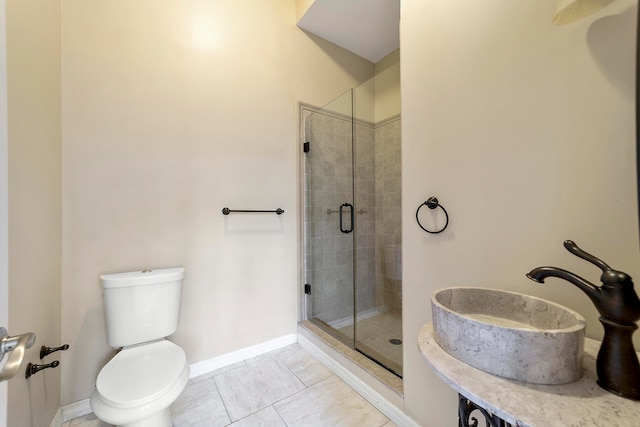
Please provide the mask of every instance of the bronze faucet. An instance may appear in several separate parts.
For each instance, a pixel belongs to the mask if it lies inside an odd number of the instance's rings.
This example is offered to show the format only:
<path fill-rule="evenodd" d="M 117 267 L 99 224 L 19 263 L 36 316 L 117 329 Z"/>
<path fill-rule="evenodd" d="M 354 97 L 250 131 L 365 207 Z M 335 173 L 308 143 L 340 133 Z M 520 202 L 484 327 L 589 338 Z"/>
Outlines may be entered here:
<path fill-rule="evenodd" d="M 599 319 L 604 328 L 604 337 L 597 358 L 596 366 L 599 386 L 617 395 L 640 401 L 640 364 L 632 340 L 632 335 L 638 327 L 637 322 L 640 318 L 640 300 L 635 292 L 631 277 L 622 272 L 614 270 L 601 260 L 582 250 L 570 239 L 563 244 L 569 252 L 599 267 L 602 271 L 601 279 L 602 285 L 597 286 L 566 270 L 555 267 L 538 267 L 528 273 L 527 277 L 536 282 L 543 283 L 546 277 L 555 277 L 566 280 L 584 291 L 594 304 L 600 315 Z"/>

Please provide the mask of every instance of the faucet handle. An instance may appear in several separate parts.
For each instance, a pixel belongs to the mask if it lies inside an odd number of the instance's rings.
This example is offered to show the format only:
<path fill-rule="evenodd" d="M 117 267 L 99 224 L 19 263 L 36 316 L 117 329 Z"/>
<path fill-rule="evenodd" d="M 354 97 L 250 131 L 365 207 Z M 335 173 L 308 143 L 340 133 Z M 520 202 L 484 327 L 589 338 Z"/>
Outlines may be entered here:
<path fill-rule="evenodd" d="M 579 248 L 572 240 L 566 240 L 564 243 L 564 247 L 573 254 L 599 267 L 602 271 L 601 281 L 605 284 L 614 284 L 618 283 L 631 282 L 631 277 L 624 273 L 613 269 L 603 261 Z"/>
<path fill-rule="evenodd" d="M 586 252 L 581 249 L 571 240 L 564 241 L 564 246 L 568 251 L 577 256 L 595 265 L 601 269 L 603 273 L 614 270 L 606 264 L 606 263 L 592 255 Z"/>

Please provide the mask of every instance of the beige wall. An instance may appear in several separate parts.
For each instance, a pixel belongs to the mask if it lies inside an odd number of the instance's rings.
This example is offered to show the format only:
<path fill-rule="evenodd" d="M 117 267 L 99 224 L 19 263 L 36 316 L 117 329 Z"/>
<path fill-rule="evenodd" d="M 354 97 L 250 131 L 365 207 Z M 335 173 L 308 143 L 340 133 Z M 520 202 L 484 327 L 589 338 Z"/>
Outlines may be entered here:
<path fill-rule="evenodd" d="M 296 10 L 296 23 L 300 20 L 315 1 L 316 0 L 295 0 Z"/>
<path fill-rule="evenodd" d="M 374 100 L 375 98 L 375 117 L 374 122 L 377 123 L 401 113 L 400 78 L 400 50 L 398 49 L 385 57 L 376 64 L 375 91 Z"/>
<path fill-rule="evenodd" d="M 63 79 L 64 92 L 63 107 L 63 337 L 74 348 L 64 359 L 72 369 L 63 369 L 62 405 L 88 398 L 98 372 L 111 353 L 105 338 L 98 274 L 146 268 L 186 266 L 180 328 L 172 339 L 184 348 L 191 364 L 295 332 L 297 318 L 296 155 L 298 100 L 317 105 L 373 76 L 374 64 L 308 34 L 295 27 L 295 0 L 189 1 L 66 0 L 64 4 Z M 224 206 L 234 209 L 285 209 L 285 215 L 221 215 Z"/>
<path fill-rule="evenodd" d="M 23 0 L 6 2 L 7 33 L 7 52 L 9 183 L 9 332 L 15 334 L 31 331 L 37 335 L 37 342 L 27 353 L 24 363 L 48 363 L 59 358 L 51 355 L 41 362 L 39 358 L 40 345 L 57 346 L 61 344 L 60 300 L 61 296 L 61 161 L 60 8 L 60 1 Z M 60 376 L 61 368 L 45 370 L 26 380 L 22 370 L 9 383 L 8 426 L 48 426 L 60 405 Z"/>
<path fill-rule="evenodd" d="M 376 124 L 400 114 L 401 105 L 400 90 L 400 52 L 399 48 L 375 64 L 375 77 L 361 84 L 353 90 L 353 101 L 347 93 L 333 101 L 330 106 L 331 111 L 340 113 L 349 116 L 353 113 L 358 120 Z"/>
<path fill-rule="evenodd" d="M 634 77 L 636 3 L 630 0 L 618 0 L 595 16 L 561 27 L 551 25 L 555 2 L 496 0 L 487 1 L 461 0 L 457 2 L 404 0 L 402 4 L 401 32 L 403 198 L 405 389 L 406 412 L 426 426 L 456 425 L 455 393 L 433 375 L 414 346 L 419 328 L 430 320 L 429 296 L 437 289 L 449 286 L 481 286 L 507 289 L 541 296 L 573 308 L 588 318 L 588 336 L 600 338 L 602 330 L 594 307 L 581 290 L 553 278 L 543 285 L 534 284 L 523 275 L 540 264 L 562 266 L 598 284 L 600 270 L 568 253 L 562 246 L 563 239 L 573 239 L 583 248 L 633 276 L 640 279 L 637 201 L 635 178 Z M 418 205 L 431 195 L 436 195 L 451 215 L 450 228 L 435 237 L 419 230 L 413 214 Z"/>

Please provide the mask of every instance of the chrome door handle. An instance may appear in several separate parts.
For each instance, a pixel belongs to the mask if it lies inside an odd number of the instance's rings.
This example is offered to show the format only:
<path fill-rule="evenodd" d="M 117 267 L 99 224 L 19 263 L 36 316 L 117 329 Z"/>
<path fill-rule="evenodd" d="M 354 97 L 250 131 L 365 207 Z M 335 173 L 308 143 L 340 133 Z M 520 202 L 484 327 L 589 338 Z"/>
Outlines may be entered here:
<path fill-rule="evenodd" d="M 6 353 L 10 353 L 8 359 L 0 372 L 0 381 L 6 381 L 12 378 L 17 373 L 21 366 L 25 355 L 26 349 L 32 347 L 35 342 L 36 338 L 35 334 L 31 333 L 27 333 L 15 336 L 8 336 L 7 330 L 3 327 L 0 327 L 0 362 Z"/>

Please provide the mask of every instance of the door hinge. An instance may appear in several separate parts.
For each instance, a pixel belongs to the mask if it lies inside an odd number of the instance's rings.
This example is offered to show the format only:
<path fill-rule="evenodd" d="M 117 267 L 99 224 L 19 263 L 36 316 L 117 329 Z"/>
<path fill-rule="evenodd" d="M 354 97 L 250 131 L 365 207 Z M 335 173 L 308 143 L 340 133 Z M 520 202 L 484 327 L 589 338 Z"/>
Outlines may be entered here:
<path fill-rule="evenodd" d="M 311 293 L 311 285 L 309 284 L 305 284 L 304 286 L 304 290 L 305 294 L 306 294 L 310 295 Z"/>
<path fill-rule="evenodd" d="M 310 151 L 310 141 L 309 143 L 308 141 L 303 143 L 303 151 L 306 153 Z"/>

